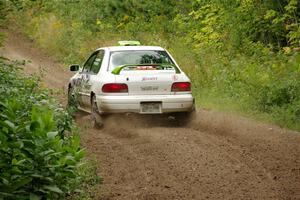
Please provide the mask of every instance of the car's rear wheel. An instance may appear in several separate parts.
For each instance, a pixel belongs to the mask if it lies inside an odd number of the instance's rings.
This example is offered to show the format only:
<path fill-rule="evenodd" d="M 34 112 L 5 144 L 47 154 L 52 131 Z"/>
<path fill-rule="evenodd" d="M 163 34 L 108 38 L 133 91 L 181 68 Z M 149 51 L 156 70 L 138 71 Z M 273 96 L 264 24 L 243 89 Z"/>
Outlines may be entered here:
<path fill-rule="evenodd" d="M 194 119 L 195 115 L 195 111 L 191 111 L 189 112 L 183 112 L 175 113 L 174 115 L 176 123 L 181 126 L 184 126 L 191 122 Z"/>
<path fill-rule="evenodd" d="M 194 103 L 193 106 L 191 110 L 186 112 L 182 112 L 174 113 L 175 120 L 178 125 L 182 126 L 186 125 L 192 121 L 194 118 L 195 120 L 196 114 L 196 108 Z"/>
<path fill-rule="evenodd" d="M 103 121 L 102 117 L 99 112 L 96 99 L 95 95 L 93 95 L 91 99 L 91 111 L 92 125 L 93 127 L 98 129 L 102 127 L 103 127 Z"/>

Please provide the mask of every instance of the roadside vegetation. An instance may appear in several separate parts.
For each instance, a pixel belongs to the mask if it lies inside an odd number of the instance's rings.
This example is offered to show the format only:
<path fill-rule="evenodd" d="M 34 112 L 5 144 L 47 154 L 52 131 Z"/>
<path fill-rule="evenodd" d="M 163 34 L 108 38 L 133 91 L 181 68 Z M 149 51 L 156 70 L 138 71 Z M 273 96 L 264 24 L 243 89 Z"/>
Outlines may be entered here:
<path fill-rule="evenodd" d="M 53 97 L 52 91 L 41 87 L 39 77 L 23 75 L 21 68 L 24 62 L 20 63 L 0 57 L 0 62 L 0 153 L 0 200 L 27 199 L 33 200 L 44 199 L 63 199 L 67 197 L 70 199 L 89 199 L 90 194 L 88 190 L 101 181 L 91 160 L 84 159 L 85 152 L 80 146 L 80 140 L 77 129 L 74 124 L 71 116 Z"/>
<path fill-rule="evenodd" d="M 38 78 L 33 76 L 27 77 L 21 74 L 19 64 L 11 62 L 1 57 L 0 62 L 0 114 L 0 174 L 0 198 L 9 199 L 41 199 L 42 197 L 50 199 L 57 199 L 73 192 L 82 179 L 79 175 L 78 168 L 85 152 L 80 148 L 78 136 L 72 134 L 73 130 L 72 119 L 64 109 L 51 98 L 48 90 L 40 89 Z"/>
<path fill-rule="evenodd" d="M 23 75 L 22 68 L 26 65 L 27 61 L 12 61 L 0 56 L 0 200 L 31 199 L 29 200 L 50 199 L 63 199 L 73 197 L 70 199 L 89 199 L 89 193 L 87 188 L 99 182 L 100 180 L 96 173 L 96 169 L 84 158 L 85 154 L 84 150 L 80 146 L 80 139 L 78 134 L 78 130 L 75 125 L 69 111 L 65 110 L 63 106 L 56 101 L 53 91 L 47 89 L 42 86 L 40 77 L 34 75 L 30 76 Z M 0 24 L 6 24 L 6 19 L 1 11 L 0 20 Z M 0 34 L 0 47 L 6 35 Z M 7 9 L 2 2 L 0 5 L 0 10 Z"/>
<path fill-rule="evenodd" d="M 197 103 L 204 107 L 236 112 L 256 118 L 274 122 L 281 126 L 300 130 L 300 57 L 299 53 L 300 29 L 300 4 L 298 0 L 259 1 L 253 0 L 230 0 L 226 1 L 216 0 L 188 0 L 184 1 L 160 0 L 148 1 L 128 0 L 124 1 L 108 0 L 76 0 L 72 1 L 38 0 L 33 1 L 15 0 L 8 3 L 13 12 L 10 16 L 11 20 L 18 24 L 24 32 L 42 47 L 65 63 L 81 63 L 91 50 L 104 45 L 115 45 L 118 40 L 139 40 L 144 44 L 162 46 L 169 49 L 193 81 L 193 91 L 197 98 Z"/>

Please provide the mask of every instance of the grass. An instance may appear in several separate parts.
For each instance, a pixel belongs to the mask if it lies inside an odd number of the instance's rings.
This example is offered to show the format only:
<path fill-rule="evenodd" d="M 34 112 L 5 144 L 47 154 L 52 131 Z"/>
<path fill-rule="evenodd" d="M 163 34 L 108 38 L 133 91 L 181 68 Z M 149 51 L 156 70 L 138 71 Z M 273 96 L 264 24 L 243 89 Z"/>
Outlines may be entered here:
<path fill-rule="evenodd" d="M 66 198 L 66 200 L 89 200 L 93 199 L 94 193 L 96 189 L 102 182 L 103 181 L 100 175 L 98 174 L 100 165 L 95 157 L 90 157 L 84 162 L 82 164 L 79 169 L 80 173 L 80 174 L 83 178 L 82 184 L 80 186 L 74 193 Z"/>

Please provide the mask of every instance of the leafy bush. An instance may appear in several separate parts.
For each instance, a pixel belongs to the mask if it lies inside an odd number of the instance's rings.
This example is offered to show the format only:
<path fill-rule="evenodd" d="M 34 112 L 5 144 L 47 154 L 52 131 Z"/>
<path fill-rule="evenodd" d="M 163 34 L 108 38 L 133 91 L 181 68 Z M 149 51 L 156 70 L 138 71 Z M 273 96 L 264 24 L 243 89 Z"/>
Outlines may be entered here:
<path fill-rule="evenodd" d="M 0 154 L 0 199 L 59 199 L 74 191 L 83 177 L 79 176 L 78 167 L 80 164 L 84 153 L 79 144 L 79 137 L 71 133 L 73 129 L 72 124 L 72 119 L 64 109 L 51 98 L 50 91 L 39 88 L 39 82 L 38 78 L 33 76 L 27 77 L 21 73 L 17 63 L 10 63 L 2 58 L 0 60 Z"/>

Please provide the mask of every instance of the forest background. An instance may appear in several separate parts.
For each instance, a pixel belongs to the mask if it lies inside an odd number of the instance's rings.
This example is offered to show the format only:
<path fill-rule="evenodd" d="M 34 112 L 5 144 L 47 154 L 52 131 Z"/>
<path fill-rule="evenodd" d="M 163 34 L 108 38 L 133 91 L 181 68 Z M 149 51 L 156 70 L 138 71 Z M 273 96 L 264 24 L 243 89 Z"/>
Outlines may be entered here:
<path fill-rule="evenodd" d="M 183 69 L 191 79 L 193 84 L 193 92 L 200 107 L 210 108 L 239 114 L 261 120 L 272 122 L 284 127 L 300 130 L 300 39 L 300 3 L 296 0 L 183 0 L 176 1 L 170 0 L 126 0 L 122 1 L 112 0 L 14 0 L 1 3 L 1 15 L 9 15 L 10 20 L 17 25 L 30 37 L 49 53 L 65 64 L 82 63 L 92 50 L 102 46 L 116 45 L 118 40 L 139 40 L 142 44 L 162 46 L 170 51 Z"/>

